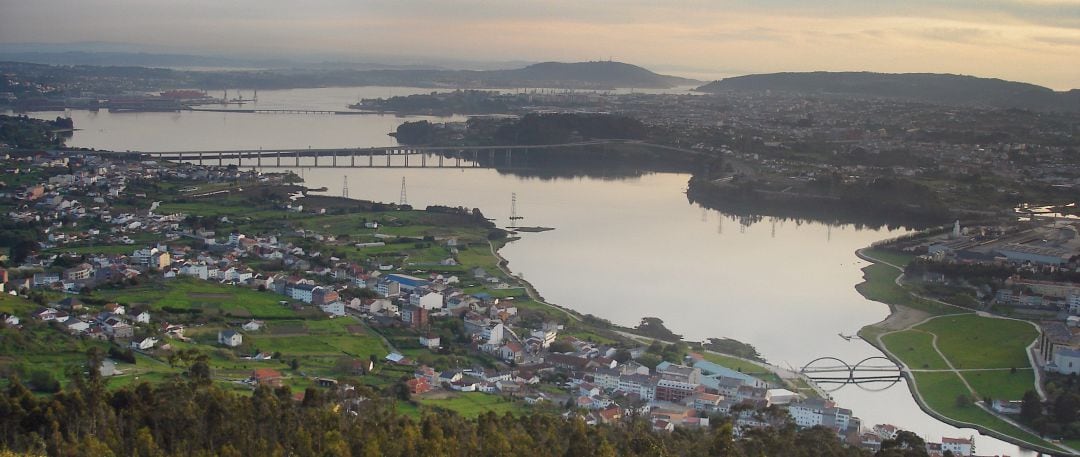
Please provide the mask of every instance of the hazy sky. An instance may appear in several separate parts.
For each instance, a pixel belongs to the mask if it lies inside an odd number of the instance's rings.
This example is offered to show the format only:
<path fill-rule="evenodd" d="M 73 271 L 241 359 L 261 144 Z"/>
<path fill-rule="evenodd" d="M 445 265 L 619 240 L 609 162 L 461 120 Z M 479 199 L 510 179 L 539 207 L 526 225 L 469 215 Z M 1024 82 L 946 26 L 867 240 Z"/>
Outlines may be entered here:
<path fill-rule="evenodd" d="M 437 56 L 471 60 L 577 61 L 612 58 L 666 72 L 702 78 L 760 72 L 822 70 L 865 70 L 889 72 L 950 72 L 1031 82 L 1059 89 L 1080 88 L 1080 0 L 904 0 L 899 2 L 867 0 L 759 0 L 740 2 L 717 0 L 576 0 L 303 0 L 0 0 L 0 43 L 116 42 L 148 44 L 156 49 L 183 52 L 245 52 L 260 56 L 317 52 L 372 58 L 382 55 Z"/>

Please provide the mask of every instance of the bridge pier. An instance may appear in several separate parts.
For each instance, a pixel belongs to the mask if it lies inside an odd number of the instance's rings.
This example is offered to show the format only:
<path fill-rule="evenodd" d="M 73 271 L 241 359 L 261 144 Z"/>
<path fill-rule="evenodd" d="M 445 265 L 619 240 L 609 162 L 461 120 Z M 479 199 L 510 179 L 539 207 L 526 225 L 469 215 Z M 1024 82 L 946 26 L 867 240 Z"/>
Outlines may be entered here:
<path fill-rule="evenodd" d="M 262 167 L 261 162 L 262 154 L 260 150 L 257 154 L 257 167 L 260 168 Z"/>
<path fill-rule="evenodd" d="M 337 167 L 337 161 L 338 153 L 337 151 L 333 151 L 332 160 L 332 167 Z"/>
<path fill-rule="evenodd" d="M 374 150 L 369 150 L 368 154 L 369 160 L 368 168 L 369 167 L 373 167 L 373 162 Z"/>
<path fill-rule="evenodd" d="M 409 161 L 409 150 L 405 150 L 404 153 L 404 165 L 406 168 L 410 165 L 408 165 Z"/>
<path fill-rule="evenodd" d="M 219 162 L 218 166 L 220 167 L 223 166 L 223 158 L 224 154 L 222 153 L 218 153 Z"/>
<path fill-rule="evenodd" d="M 295 167 L 299 168 L 300 166 L 300 153 L 299 151 L 295 151 Z"/>
<path fill-rule="evenodd" d="M 356 167 L 356 162 L 355 160 L 356 156 L 356 152 L 355 150 L 351 152 L 351 167 Z"/>
<path fill-rule="evenodd" d="M 512 166 L 512 149 L 508 148 L 506 151 L 506 164 L 507 168 Z"/>
<path fill-rule="evenodd" d="M 386 166 L 388 169 L 391 165 L 391 150 L 386 150 Z"/>
<path fill-rule="evenodd" d="M 280 150 L 276 152 L 276 163 L 277 167 L 280 167 L 281 165 L 281 152 Z"/>
<path fill-rule="evenodd" d="M 319 152 L 315 152 L 314 157 L 314 167 L 318 167 L 318 161 L 320 154 Z"/>
<path fill-rule="evenodd" d="M 203 164 L 203 153 L 201 152 L 199 152 L 198 159 L 198 163 L 201 167 Z"/>

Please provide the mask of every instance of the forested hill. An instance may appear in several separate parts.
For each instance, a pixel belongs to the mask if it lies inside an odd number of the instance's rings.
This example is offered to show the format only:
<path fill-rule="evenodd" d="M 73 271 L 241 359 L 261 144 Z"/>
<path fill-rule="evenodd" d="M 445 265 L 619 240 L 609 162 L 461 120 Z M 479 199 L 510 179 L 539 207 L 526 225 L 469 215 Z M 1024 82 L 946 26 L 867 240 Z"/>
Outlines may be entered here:
<path fill-rule="evenodd" d="M 15 378 L 0 393 L 0 455 L 57 456 L 83 457 L 120 456 L 300 456 L 534 456 L 538 457 L 691 456 L 747 457 L 760 455 L 802 457 L 870 457 L 870 452 L 842 445 L 831 429 L 820 427 L 798 430 L 793 422 L 769 409 L 761 412 L 761 420 L 785 420 L 777 426 L 751 429 L 736 441 L 730 421 L 718 417 L 711 428 L 655 432 L 647 421 L 639 418 L 614 425 L 586 426 L 583 421 L 546 413 L 500 416 L 488 411 L 473 420 L 439 410 L 421 410 L 415 419 L 395 413 L 400 405 L 382 400 L 365 387 L 339 393 L 311 387 L 298 397 L 286 387 L 274 390 L 262 385 L 246 396 L 214 386 L 204 355 L 189 367 L 185 376 L 152 385 L 147 383 L 110 390 L 98 370 L 72 370 L 72 387 L 48 397 L 34 395 Z M 901 432 L 897 439 L 884 441 L 882 457 L 925 457 L 925 443 L 911 432 Z M 93 368 L 104 355 L 91 354 Z"/>
<path fill-rule="evenodd" d="M 976 105 L 1000 108 L 1016 108 L 1046 111 L 1080 111 L 1080 90 L 1075 89 L 1067 92 L 1057 92 L 1045 87 L 1026 83 L 950 74 L 914 73 L 898 74 L 861 72 L 786 72 L 780 73 L 749 75 L 723 79 L 701 86 L 696 90 L 705 92 L 742 91 L 775 91 L 803 94 L 835 94 L 891 98 L 959 105 Z"/>
<path fill-rule="evenodd" d="M 341 86 L 394 86 L 478 88 L 514 88 L 531 87 L 581 89 L 644 88 L 664 88 L 699 85 L 701 81 L 658 74 L 638 66 L 617 62 L 596 62 L 567 63 L 549 62 L 530 65 L 519 69 L 498 70 L 389 69 L 303 68 L 238 71 L 188 71 L 136 66 L 48 65 L 20 62 L 0 62 L 0 73 L 9 75 L 11 79 L 47 83 L 52 86 L 74 86 L 82 90 L 109 93 L 121 90 L 163 90 L 181 88 L 219 89 L 223 88 L 276 89 Z M 4 88 L 0 80 L 0 92 Z"/>
<path fill-rule="evenodd" d="M 570 63 L 554 62 L 544 62 L 513 70 L 498 70 L 481 72 L 484 78 L 493 82 L 507 82 L 512 81 L 527 82 L 531 81 L 538 85 L 546 82 L 573 83 L 588 85 L 607 85 L 614 87 L 667 88 L 681 86 L 695 85 L 699 81 L 678 77 L 658 74 L 639 66 L 614 61 L 595 61 Z"/>

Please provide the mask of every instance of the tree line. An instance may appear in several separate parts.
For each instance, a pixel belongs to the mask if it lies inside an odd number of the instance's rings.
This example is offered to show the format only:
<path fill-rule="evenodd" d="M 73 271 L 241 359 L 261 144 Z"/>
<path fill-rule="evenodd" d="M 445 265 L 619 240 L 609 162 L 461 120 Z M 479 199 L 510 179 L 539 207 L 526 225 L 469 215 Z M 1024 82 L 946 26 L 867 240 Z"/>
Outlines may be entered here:
<path fill-rule="evenodd" d="M 395 400 L 384 399 L 366 387 L 359 387 L 349 396 L 309 387 L 299 400 L 287 387 L 274 389 L 262 385 L 248 395 L 229 391 L 214 383 L 205 357 L 191 357 L 183 374 L 157 384 L 143 383 L 111 390 L 97 368 L 104 356 L 99 349 L 88 350 L 88 369 L 70 370 L 70 387 L 51 396 L 35 396 L 16 378 L 0 396 L 0 450 L 36 455 L 63 456 L 445 456 L 692 456 L 870 456 L 869 452 L 841 444 L 833 431 L 823 428 L 797 429 L 790 421 L 778 427 L 746 431 L 741 439 L 735 439 L 731 422 L 718 417 L 711 428 L 656 432 L 642 417 L 616 425 L 587 426 L 582 420 L 546 413 L 520 415 L 485 413 L 472 420 L 449 412 L 424 410 L 417 419 L 397 413 Z M 900 440 L 887 443 L 880 456 L 926 455 L 919 439 L 917 443 Z"/>

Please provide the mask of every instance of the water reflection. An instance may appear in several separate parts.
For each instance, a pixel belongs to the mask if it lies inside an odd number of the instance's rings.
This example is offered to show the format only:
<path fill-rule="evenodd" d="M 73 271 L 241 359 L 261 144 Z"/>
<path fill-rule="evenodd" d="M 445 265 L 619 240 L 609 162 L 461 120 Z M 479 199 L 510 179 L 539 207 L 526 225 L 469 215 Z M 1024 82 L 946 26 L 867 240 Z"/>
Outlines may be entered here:
<path fill-rule="evenodd" d="M 865 325 L 883 319 L 888 313 L 887 306 L 863 299 L 852 287 L 861 280 L 863 263 L 852 254 L 854 250 L 881 239 L 902 234 L 903 230 L 873 229 L 849 224 L 832 226 L 800 219 L 725 214 L 687 203 L 684 192 L 689 175 L 673 173 L 647 173 L 628 179 L 561 178 L 549 179 L 528 178 L 482 169 L 455 171 L 424 169 L 322 169 L 305 170 L 309 186 L 326 186 L 328 195 L 340 195 L 344 175 L 348 177 L 351 196 L 385 202 L 398 200 L 402 176 L 407 179 L 409 202 L 418 208 L 431 204 L 476 207 L 505 227 L 510 222 L 512 194 L 516 194 L 516 212 L 525 218 L 519 225 L 554 227 L 555 231 L 521 234 L 523 240 L 509 244 L 502 252 L 510 261 L 509 267 L 532 282 L 549 301 L 625 325 L 635 325 L 643 316 L 660 316 L 668 327 L 694 341 L 725 335 L 754 345 L 771 362 L 793 370 L 824 354 L 855 361 L 882 354 L 861 339 L 844 339 Z M 870 392 L 850 384 L 830 394 L 843 406 L 854 410 L 867 424 L 893 423 L 935 440 L 942 436 L 967 437 L 977 432 L 949 426 L 926 415 L 915 404 L 904 380 L 884 392 Z M 989 437 L 979 437 L 979 452 L 1025 455 L 1015 447 Z"/>

